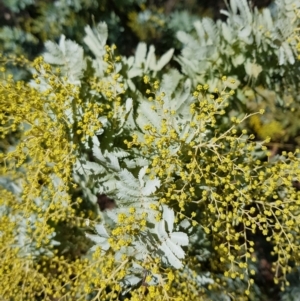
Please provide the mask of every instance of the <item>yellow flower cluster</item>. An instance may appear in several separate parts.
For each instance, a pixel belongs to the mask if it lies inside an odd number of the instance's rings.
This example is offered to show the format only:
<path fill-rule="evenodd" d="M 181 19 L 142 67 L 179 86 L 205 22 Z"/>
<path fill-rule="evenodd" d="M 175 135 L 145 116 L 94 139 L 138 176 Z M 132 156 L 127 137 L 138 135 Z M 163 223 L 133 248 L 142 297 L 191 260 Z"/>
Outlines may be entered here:
<path fill-rule="evenodd" d="M 111 46 L 111 47 L 107 46 L 105 47 L 106 53 L 104 56 L 104 61 L 106 64 L 106 71 L 105 69 L 106 76 L 100 79 L 99 81 L 99 77 L 92 78 L 89 82 L 91 90 L 96 92 L 97 99 L 99 96 L 105 100 L 99 104 L 100 111 L 109 118 L 116 118 L 117 112 L 121 105 L 122 95 L 125 91 L 124 90 L 124 86 L 121 75 L 118 72 L 120 71 L 117 65 L 120 64 L 121 57 L 114 54 L 116 47 L 115 45 Z"/>
<path fill-rule="evenodd" d="M 299 151 L 283 153 L 279 161 L 272 161 L 263 142 L 254 142 L 254 138 L 239 126 L 248 116 L 235 116 L 225 117 L 230 96 L 234 94 L 233 90 L 215 90 L 211 93 L 208 85 L 198 85 L 192 95 L 195 101 L 189 106 L 190 119 L 187 124 L 179 124 L 176 111 L 165 108 L 165 96 L 157 79 L 153 83 L 148 76 L 143 76 L 144 84 L 149 85 L 146 94 L 154 112 L 162 116 L 159 129 L 150 123 L 143 126 L 143 136 L 134 134 L 124 142 L 130 152 L 136 150 L 152 162 L 146 171 L 151 180 L 156 177 L 160 179 L 159 204 L 166 204 L 177 210 L 175 224 L 187 218 L 194 227 L 200 227 L 211 242 L 211 254 L 207 263 L 215 283 L 199 287 L 197 276 L 202 267 L 192 250 L 187 250 L 185 263 L 189 270 L 175 270 L 165 267 L 158 258 L 147 258 L 139 263 L 144 271 L 142 282 L 126 300 L 208 300 L 209 290 L 226 292 L 226 278 L 246 282 L 245 290 L 233 296 L 239 300 L 247 300 L 255 273 L 253 267 L 256 257 L 254 235 L 260 234 L 274 246 L 272 253 L 277 259 L 273 267 L 276 282 L 282 281 L 283 287 L 289 284 L 285 277 L 291 271 L 290 262 L 299 263 L 299 218 L 300 194 L 292 185 L 293 180 L 299 179 Z M 82 224 L 82 216 L 75 211 L 81 200 L 72 196 L 72 189 L 77 188 L 72 178 L 73 166 L 80 151 L 81 144 L 103 127 L 98 117 L 105 114 L 112 122 L 112 129 L 117 128 L 122 105 L 123 83 L 117 67 L 120 58 L 114 56 L 115 46 L 105 48 L 106 76 L 100 80 L 95 77 L 88 81 L 94 94 L 83 101 L 84 90 L 68 82 L 67 78 L 60 75 L 60 70 L 49 65 L 39 58 L 32 63 L 35 73 L 30 84 L 20 81 L 14 81 L 13 77 L 5 74 L 5 66 L 1 67 L 2 77 L 0 81 L 0 132 L 3 152 L 0 156 L 1 173 L 20 189 L 20 193 L 14 194 L 0 187 L 0 204 L 8 213 L 0 215 L 0 252 L 2 263 L 0 267 L 0 296 L 5 299 L 24 300 L 65 300 L 89 298 L 93 300 L 115 300 L 122 291 L 121 282 L 133 266 L 133 259 L 124 254 L 117 260 L 114 254 L 122 248 L 129 247 L 133 237 L 146 230 L 146 213 L 139 214 L 135 207 L 129 207 L 128 212 L 118 214 L 117 226 L 110 230 L 111 236 L 107 239 L 110 247 L 106 254 L 98 247 L 90 259 L 83 259 L 81 254 L 75 254 L 74 258 L 64 257 L 51 245 L 51 238 L 58 223 L 71 225 Z M 42 253 L 37 255 L 15 241 L 24 234 L 30 247 Z M 159 222 L 163 216 L 158 205 L 152 204 L 150 208 L 157 211 L 155 220 Z M 152 285 L 153 275 L 157 275 L 158 285 Z M 265 155 L 263 160 L 256 156 L 258 150 Z M 53 255 L 42 254 L 45 249 L 53 251 Z M 21 230 L 17 230 L 20 224 L 25 225 Z"/>
<path fill-rule="evenodd" d="M 300 193 L 295 190 L 291 181 L 300 177 L 299 164 L 299 151 L 284 154 L 280 161 L 259 160 L 254 152 L 260 150 L 267 159 L 270 155 L 263 142 L 254 142 L 252 136 L 238 126 L 251 115 L 240 118 L 233 116 L 224 130 L 216 127 L 225 112 L 229 98 L 235 91 L 208 94 L 208 86 L 198 85 L 193 94 L 195 101 L 190 107 L 191 118 L 189 131 L 181 138 L 174 129 L 176 122 L 173 112 L 163 109 L 164 93 L 157 92 L 157 87 L 145 93 L 154 95 L 148 100 L 154 102 L 153 109 L 163 116 L 159 131 L 149 124 L 144 127 L 144 139 L 133 143 L 152 161 L 148 171 L 151 176 L 160 178 L 164 195 L 159 202 L 169 204 L 174 208 L 174 201 L 179 207 L 177 222 L 184 218 L 190 219 L 194 225 L 199 224 L 212 241 L 213 253 L 210 260 L 211 271 L 223 271 L 225 278 L 239 279 L 247 281 L 250 287 L 253 283 L 254 270 L 249 267 L 257 260 L 253 240 L 254 234 L 260 233 L 275 246 L 272 254 L 278 257 L 273 267 L 275 281 L 283 280 L 282 285 L 288 285 L 285 277 L 291 270 L 289 263 L 291 259 L 298 263 L 300 230 L 299 225 Z M 190 213 L 190 207 L 197 208 L 196 212 Z M 143 82 L 151 84 L 149 78 L 145 78 Z M 178 151 L 170 152 L 170 146 Z M 249 294 L 248 288 L 244 293 Z"/>
<path fill-rule="evenodd" d="M 78 138 L 93 135 L 102 125 L 98 122 L 100 111 L 96 104 L 91 105 L 82 102 L 78 87 L 68 83 L 67 78 L 62 77 L 58 68 L 53 68 L 39 57 L 29 66 L 34 69 L 33 81 L 29 83 L 14 80 L 12 76 L 5 73 L 5 65 L 10 62 L 3 57 L 1 70 L 0 89 L 0 124 L 1 146 L 3 151 L 0 155 L 0 165 L 1 175 L 6 178 L 18 188 L 21 192 L 13 194 L 9 191 L 0 187 L 0 207 L 8 212 L 1 211 L 0 222 L 0 253 L 1 257 L 0 274 L 0 297 L 6 300 L 35 300 L 42 297 L 45 301 L 55 298 L 67 298 L 87 295 L 81 287 L 85 280 L 89 289 L 96 277 L 95 270 L 87 268 L 91 262 L 81 259 L 73 263 L 69 258 L 62 258 L 56 255 L 50 240 L 58 223 L 65 223 L 70 227 L 74 225 L 82 225 L 83 220 L 81 216 L 75 216 L 76 209 L 82 200 L 72 198 L 70 191 L 76 187 L 72 179 L 73 165 L 76 160 L 76 154 L 79 148 Z M 42 256 L 46 250 L 52 250 L 54 254 Z M 94 263 L 94 269 L 98 269 L 102 259 Z"/>

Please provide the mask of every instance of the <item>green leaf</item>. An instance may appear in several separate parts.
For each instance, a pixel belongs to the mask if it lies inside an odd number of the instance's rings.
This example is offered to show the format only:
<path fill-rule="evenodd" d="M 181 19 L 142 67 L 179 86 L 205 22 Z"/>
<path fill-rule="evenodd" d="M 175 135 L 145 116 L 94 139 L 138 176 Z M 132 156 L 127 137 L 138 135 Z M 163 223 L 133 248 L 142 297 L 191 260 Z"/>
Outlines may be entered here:
<path fill-rule="evenodd" d="M 160 250 L 163 251 L 163 252 L 167 259 L 169 264 L 173 266 L 174 268 L 179 269 L 183 267 L 183 266 L 182 262 L 178 259 L 170 249 L 164 241 L 159 247 Z"/>
<path fill-rule="evenodd" d="M 145 176 L 147 168 L 148 168 L 148 166 L 144 166 L 144 167 L 140 169 L 138 176 L 138 177 L 141 187 L 144 187 L 144 182 L 143 177 Z"/>
<path fill-rule="evenodd" d="M 94 162 L 89 162 L 89 161 L 81 165 L 81 168 L 78 168 L 77 171 L 81 174 L 87 174 L 85 175 L 89 176 L 93 174 L 95 175 L 99 174 L 103 174 L 105 172 L 105 168 L 102 166 Z"/>
<path fill-rule="evenodd" d="M 195 22 L 194 25 L 195 28 L 198 36 L 199 45 L 203 46 L 206 45 L 206 36 L 205 31 L 203 27 L 202 22 L 199 20 Z"/>
<path fill-rule="evenodd" d="M 105 54 L 105 50 L 104 48 L 106 44 L 108 35 L 108 31 L 107 26 L 105 22 L 101 22 L 96 26 L 97 27 L 93 29 L 92 30 L 90 26 L 86 26 L 85 29 L 86 35 L 83 40 L 87 45 L 96 57 L 101 58 Z"/>
<path fill-rule="evenodd" d="M 142 195 L 144 196 L 148 196 L 155 192 L 160 186 L 160 180 L 157 178 L 156 178 L 152 180 L 147 180 L 145 185 L 146 186 L 142 188 Z"/>
<path fill-rule="evenodd" d="M 222 34 L 225 40 L 229 43 L 231 43 L 233 38 L 232 31 L 230 27 L 224 22 L 220 23 L 222 24 Z"/>
<path fill-rule="evenodd" d="M 161 90 L 166 93 L 170 98 L 171 96 L 171 94 L 174 93 L 179 83 L 183 76 L 175 69 L 170 69 L 169 72 L 164 74 L 163 77 L 161 85 Z"/>
<path fill-rule="evenodd" d="M 262 71 L 262 66 L 255 63 L 252 63 L 248 58 L 246 62 L 244 65 L 246 73 L 251 77 L 254 77 L 256 79 L 258 76 Z"/>
<path fill-rule="evenodd" d="M 192 44 L 194 43 L 195 45 L 195 41 L 193 37 L 187 33 L 183 31 L 178 31 L 176 34 L 177 39 L 182 43 L 186 45 Z"/>
<path fill-rule="evenodd" d="M 159 71 L 165 66 L 168 64 L 172 57 L 174 52 L 174 49 L 172 48 L 163 55 L 161 57 L 156 64 L 156 66 L 152 69 L 155 71 Z"/>
<path fill-rule="evenodd" d="M 93 242 L 97 244 L 96 245 L 100 246 L 102 250 L 106 251 L 110 248 L 110 244 L 108 243 L 107 238 L 101 237 L 102 236 L 86 233 L 86 237 L 87 237 L 93 241 Z"/>
<path fill-rule="evenodd" d="M 206 45 L 210 45 L 215 44 L 218 42 L 218 37 L 217 28 L 214 21 L 212 19 L 208 18 L 203 18 L 202 23 L 202 25 L 206 33 Z"/>
<path fill-rule="evenodd" d="M 167 206 L 165 205 L 163 205 L 163 218 L 167 223 L 168 227 L 168 231 L 171 232 L 173 231 L 173 226 L 175 218 L 174 211 Z"/>
<path fill-rule="evenodd" d="M 236 0 L 230 0 L 230 6 L 232 13 L 236 15 L 237 13 L 237 7 Z"/>
<path fill-rule="evenodd" d="M 287 42 L 283 42 L 282 45 L 283 48 L 287 58 L 289 62 L 289 63 L 293 65 L 295 62 L 295 60 L 293 52 L 291 48 Z"/>
<path fill-rule="evenodd" d="M 103 224 L 97 224 L 95 227 L 97 232 L 100 236 L 105 238 L 109 238 L 109 236 Z"/>
<path fill-rule="evenodd" d="M 148 70 L 148 69 L 153 70 L 154 70 L 154 69 L 156 65 L 155 48 L 152 44 L 149 49 L 149 50 L 146 61 L 144 69 L 145 74 Z"/>
<path fill-rule="evenodd" d="M 189 240 L 187 234 L 183 232 L 174 232 L 170 234 L 170 239 L 176 244 L 183 246 L 187 246 L 189 244 Z"/>
<path fill-rule="evenodd" d="M 179 259 L 183 259 L 185 257 L 185 253 L 181 247 L 173 242 L 172 240 L 168 239 L 165 242 L 166 244 L 169 248 Z"/>
<path fill-rule="evenodd" d="M 44 60 L 48 63 L 53 65 L 57 65 L 61 66 L 62 74 L 68 76 L 68 80 L 72 83 L 76 84 L 80 84 L 80 79 L 83 75 L 83 71 L 84 71 L 86 67 L 86 63 L 84 57 L 83 48 L 76 43 L 70 40 L 66 40 L 64 35 L 62 35 L 58 45 L 50 41 L 45 42 L 45 46 L 47 51 L 44 55 Z"/>
<path fill-rule="evenodd" d="M 134 191 L 138 191 L 140 190 L 140 186 L 138 180 L 126 169 L 122 169 L 119 173 L 120 180 L 131 189 L 136 190 Z"/>
<path fill-rule="evenodd" d="M 147 51 L 147 47 L 146 43 L 142 43 L 144 42 L 138 44 L 135 55 L 135 65 L 139 67 L 142 67 L 142 63 L 143 65 L 145 62 Z"/>
<path fill-rule="evenodd" d="M 149 124 L 153 126 L 156 130 L 159 130 L 161 126 L 161 122 L 162 118 L 158 113 L 153 110 L 152 109 L 152 103 L 144 101 L 142 101 L 138 108 L 138 116 L 136 120 L 137 123 L 140 128 L 143 129 L 145 125 Z"/>

